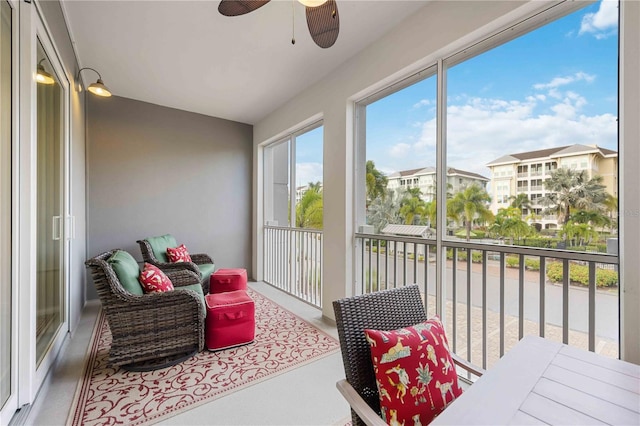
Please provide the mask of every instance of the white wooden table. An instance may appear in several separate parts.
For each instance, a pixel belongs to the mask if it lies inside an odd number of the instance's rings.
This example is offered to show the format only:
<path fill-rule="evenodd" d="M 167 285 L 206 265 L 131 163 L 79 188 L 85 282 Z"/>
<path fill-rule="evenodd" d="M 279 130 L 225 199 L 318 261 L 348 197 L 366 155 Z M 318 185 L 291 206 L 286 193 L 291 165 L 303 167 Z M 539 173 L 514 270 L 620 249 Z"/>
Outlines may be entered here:
<path fill-rule="evenodd" d="M 528 336 L 522 340 L 436 418 L 432 424 L 451 425 L 496 425 L 515 424 L 520 425 L 539 424 L 584 425 L 591 424 L 640 425 L 640 366 L 615 359 L 607 358 L 599 355 L 538 337 Z"/>

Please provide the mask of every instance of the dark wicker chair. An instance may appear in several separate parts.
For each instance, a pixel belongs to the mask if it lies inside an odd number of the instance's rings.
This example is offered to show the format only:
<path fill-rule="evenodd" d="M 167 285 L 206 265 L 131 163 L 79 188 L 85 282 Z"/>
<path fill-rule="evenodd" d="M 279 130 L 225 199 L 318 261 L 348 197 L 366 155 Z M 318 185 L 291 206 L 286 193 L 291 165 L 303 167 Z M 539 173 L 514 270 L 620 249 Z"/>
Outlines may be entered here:
<path fill-rule="evenodd" d="M 155 253 L 153 248 L 148 239 L 137 240 L 139 245 L 144 262 L 150 263 L 156 266 L 165 272 L 186 269 L 195 273 L 200 277 L 203 288 L 204 294 L 208 294 L 209 290 L 209 277 L 215 268 L 214 260 L 207 254 L 202 253 L 194 254 L 189 254 L 193 262 L 182 262 L 174 263 L 168 262 L 165 253 Z M 156 238 L 169 237 L 176 241 L 170 234 L 160 237 L 153 237 Z M 174 247 L 177 245 L 173 244 L 170 246 Z"/>
<path fill-rule="evenodd" d="M 365 338 L 364 329 L 392 330 L 413 325 L 428 319 L 419 290 L 418 285 L 414 284 L 401 288 L 388 290 L 336 300 L 333 304 L 346 378 L 337 383 L 337 387 L 351 407 L 353 425 L 387 425 L 381 417 L 379 398 L 369 344 Z M 455 363 L 475 376 L 482 376 L 483 370 L 472 365 L 452 354 Z"/>
<path fill-rule="evenodd" d="M 124 289 L 108 260 L 117 250 L 111 250 L 89 259 L 85 263 L 90 269 L 112 336 L 112 341 L 109 353 L 109 363 L 131 371 L 145 371 L 168 367 L 187 359 L 203 349 L 204 343 L 204 305 L 199 295 L 194 291 L 180 289 L 181 287 L 199 285 L 201 279 L 194 273 L 184 269 L 167 273 L 176 290 L 167 292 L 135 295 Z"/>

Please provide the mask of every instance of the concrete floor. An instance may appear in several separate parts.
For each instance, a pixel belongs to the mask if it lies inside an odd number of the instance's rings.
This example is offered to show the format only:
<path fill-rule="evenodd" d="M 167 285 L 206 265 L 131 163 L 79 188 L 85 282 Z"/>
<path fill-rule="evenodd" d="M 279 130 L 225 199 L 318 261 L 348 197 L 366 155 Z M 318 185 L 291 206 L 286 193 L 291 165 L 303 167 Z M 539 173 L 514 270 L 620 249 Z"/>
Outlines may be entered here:
<path fill-rule="evenodd" d="M 164 420 L 156 424 L 178 425 L 343 425 L 350 420 L 349 406 L 336 389 L 335 382 L 345 377 L 340 352 L 334 354 L 228 395 L 179 415 Z M 61 425 L 65 424 L 78 381 L 82 373 L 86 351 L 100 305 L 98 301 L 91 301 L 86 306 L 79 325 L 61 354 L 61 360 L 51 373 L 51 377 L 41 390 L 26 419 L 27 425 Z M 249 286 L 336 338 L 337 334 L 335 326 L 323 320 L 318 309 L 296 299 L 262 282 L 250 282 Z"/>

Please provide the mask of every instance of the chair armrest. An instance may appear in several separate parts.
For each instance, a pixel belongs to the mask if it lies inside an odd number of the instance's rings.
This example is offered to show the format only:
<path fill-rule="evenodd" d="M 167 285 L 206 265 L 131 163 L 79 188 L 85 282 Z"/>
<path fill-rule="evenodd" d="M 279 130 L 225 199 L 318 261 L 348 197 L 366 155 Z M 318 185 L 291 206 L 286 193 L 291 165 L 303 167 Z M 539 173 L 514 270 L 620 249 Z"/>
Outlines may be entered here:
<path fill-rule="evenodd" d="M 202 277 L 199 269 L 195 263 L 191 262 L 177 262 L 173 263 L 169 262 L 159 262 L 154 264 L 166 274 L 172 271 L 188 270 L 196 274 L 201 281 Z"/>
<path fill-rule="evenodd" d="M 477 366 L 460 357 L 454 353 L 450 353 L 455 364 L 459 366 L 463 369 L 479 377 L 483 375 L 487 371 Z"/>
<path fill-rule="evenodd" d="M 364 401 L 353 387 L 344 379 L 336 382 L 336 387 L 347 401 L 351 407 L 351 408 L 366 425 L 371 426 L 387 426 L 386 422 Z"/>
<path fill-rule="evenodd" d="M 214 262 L 212 258 L 207 254 L 202 253 L 200 254 L 191 254 L 190 256 L 192 260 L 192 262 L 196 264 L 196 265 L 203 264 L 213 264 Z"/>
<path fill-rule="evenodd" d="M 174 288 L 196 284 L 200 284 L 200 279 L 198 275 L 192 271 L 187 269 L 174 269 L 166 271 L 166 274 L 173 284 Z"/>

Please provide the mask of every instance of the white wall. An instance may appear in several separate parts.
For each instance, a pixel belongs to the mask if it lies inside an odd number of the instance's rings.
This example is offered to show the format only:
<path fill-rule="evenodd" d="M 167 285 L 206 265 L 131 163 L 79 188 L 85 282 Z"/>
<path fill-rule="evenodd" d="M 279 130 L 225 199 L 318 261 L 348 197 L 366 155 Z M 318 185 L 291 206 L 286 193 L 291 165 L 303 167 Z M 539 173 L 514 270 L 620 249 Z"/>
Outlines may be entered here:
<path fill-rule="evenodd" d="M 253 245 L 254 270 L 258 279 L 262 278 L 259 263 L 262 243 L 259 224 L 263 223 L 260 207 L 262 203 L 261 184 L 262 169 L 260 145 L 298 126 L 314 115 L 323 115 L 325 172 L 324 193 L 325 216 L 324 231 L 325 250 L 323 275 L 325 286 L 323 297 L 323 315 L 334 318 L 331 301 L 350 294 L 352 281 L 353 247 L 354 143 L 353 102 L 435 62 L 437 58 L 448 56 L 475 40 L 479 40 L 518 19 L 545 8 L 552 2 L 546 1 L 435 1 L 430 3 L 357 55 L 338 68 L 333 73 L 273 112 L 254 126 L 254 235 L 258 235 Z M 621 146 L 621 150 L 626 156 L 621 173 L 622 188 L 626 211 L 640 213 L 640 202 L 636 185 L 639 180 L 637 165 L 640 161 L 638 120 L 624 120 L 624 116 L 637 117 L 639 112 L 638 100 L 640 96 L 637 77 L 640 73 L 638 62 L 639 43 L 638 34 L 640 2 L 624 0 L 623 10 L 629 11 L 623 23 L 628 31 L 621 31 L 624 51 L 630 59 L 622 61 L 623 93 L 632 93 L 636 96 L 627 96 L 621 112 Z M 622 312 L 625 332 L 622 353 L 624 358 L 640 363 L 638 336 L 640 299 L 638 295 L 638 268 L 624 265 L 638 265 L 640 249 L 640 228 L 638 214 L 621 218 L 621 228 L 630 238 L 622 238 L 623 300 Z"/>

